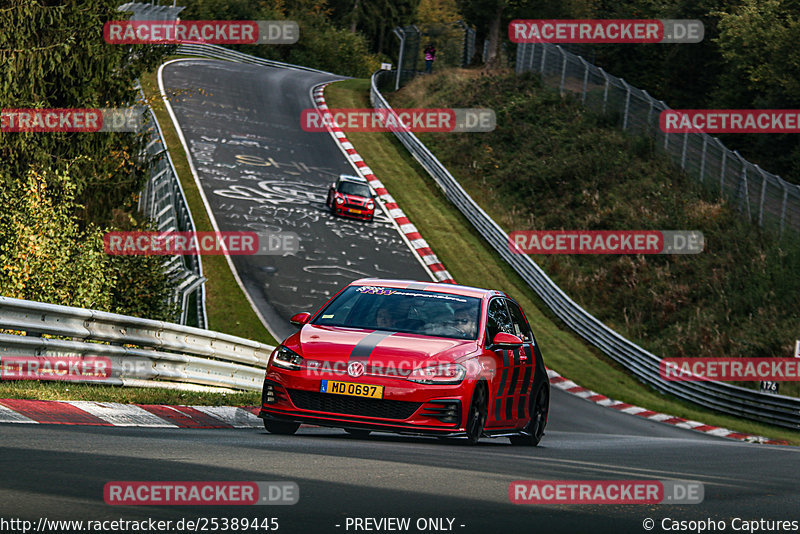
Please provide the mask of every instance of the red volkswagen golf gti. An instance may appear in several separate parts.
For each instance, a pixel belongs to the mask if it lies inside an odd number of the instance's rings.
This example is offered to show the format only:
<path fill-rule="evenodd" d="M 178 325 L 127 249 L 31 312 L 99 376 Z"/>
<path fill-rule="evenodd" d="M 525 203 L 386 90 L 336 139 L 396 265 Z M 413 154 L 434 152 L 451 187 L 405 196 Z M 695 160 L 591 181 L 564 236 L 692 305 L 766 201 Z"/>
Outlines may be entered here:
<path fill-rule="evenodd" d="M 543 435 L 549 408 L 549 384 L 541 352 L 522 310 L 514 300 L 502 292 L 456 285 L 397 280 L 361 279 L 346 286 L 313 315 L 300 312 L 291 321 L 302 327 L 273 350 L 267 367 L 259 415 L 270 433 L 293 434 L 302 423 L 342 428 L 351 433 L 364 436 L 374 431 L 465 437 L 474 445 L 482 437 L 508 436 L 514 444 L 537 445 Z"/>

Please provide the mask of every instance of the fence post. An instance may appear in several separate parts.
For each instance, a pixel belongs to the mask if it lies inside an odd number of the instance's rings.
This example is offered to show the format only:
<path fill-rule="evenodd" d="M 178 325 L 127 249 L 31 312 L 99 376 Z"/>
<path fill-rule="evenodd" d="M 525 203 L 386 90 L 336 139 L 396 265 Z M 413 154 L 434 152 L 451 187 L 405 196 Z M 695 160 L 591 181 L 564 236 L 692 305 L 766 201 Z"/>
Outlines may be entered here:
<path fill-rule="evenodd" d="M 542 47 L 542 53 L 540 65 L 540 72 L 542 75 L 544 80 L 544 72 L 545 64 L 547 49 L 547 44 L 545 43 L 541 43 Z"/>
<path fill-rule="evenodd" d="M 578 56 L 579 60 L 581 61 L 584 66 L 584 73 L 582 95 L 581 104 L 584 105 L 585 103 L 588 85 L 589 65 L 582 56 Z"/>
<path fill-rule="evenodd" d="M 534 70 L 534 65 L 535 51 L 536 43 L 531 43 L 530 46 L 531 50 L 530 55 L 530 62 L 529 71 L 533 72 Z"/>
<path fill-rule="evenodd" d="M 394 29 L 394 33 L 400 40 L 400 48 L 399 52 L 397 74 L 395 84 L 395 91 L 399 90 L 400 81 L 403 65 L 405 45 L 406 38 L 405 31 L 401 27 L 397 27 Z"/>
<path fill-rule="evenodd" d="M 699 177 L 701 184 L 704 183 L 704 176 L 706 159 L 706 155 L 708 135 L 704 133 L 700 135 L 702 135 L 703 141 L 702 151 L 700 165 Z"/>
<path fill-rule="evenodd" d="M 664 148 L 665 152 L 667 151 L 669 142 L 669 134 L 668 132 L 664 132 Z M 665 110 L 670 108 L 668 108 L 662 99 L 658 102 L 661 103 Z"/>
<path fill-rule="evenodd" d="M 686 162 L 687 150 L 689 134 L 688 129 L 684 136 L 681 159 L 681 167 L 684 171 L 685 170 Z"/>
<path fill-rule="evenodd" d="M 722 150 L 722 159 L 720 177 L 720 197 L 724 199 L 724 181 L 726 169 L 726 165 L 727 155 L 728 149 L 722 144 L 718 138 L 715 138 L 715 140 L 718 144 Z"/>
<path fill-rule="evenodd" d="M 604 91 L 603 102 L 602 112 L 605 113 L 606 111 L 608 97 L 609 81 L 609 77 L 601 67 L 598 68 L 603 76 L 605 81 Z"/>
<path fill-rule="evenodd" d="M 747 163 L 737 151 L 733 152 L 742 165 L 742 172 L 740 177 L 738 197 L 741 212 L 741 204 L 743 197 L 745 204 L 748 221 L 752 220 L 750 207 L 749 204 L 749 191 L 747 177 Z M 744 190 L 744 195 L 742 195 L 742 187 Z"/>
<path fill-rule="evenodd" d="M 620 78 L 620 80 L 625 87 L 627 92 L 626 93 L 626 98 L 624 110 L 623 125 L 623 131 L 627 129 L 628 118 L 629 108 L 631 93 L 631 87 L 624 79 Z"/>
<path fill-rule="evenodd" d="M 652 114 L 654 107 L 654 100 L 645 89 L 643 92 L 648 101 L 649 105 L 647 120 L 646 124 L 645 133 L 650 133 Z"/>
<path fill-rule="evenodd" d="M 767 181 L 767 177 L 764 171 L 757 165 L 754 165 L 762 178 L 762 184 L 759 205 L 759 211 L 758 222 L 759 226 L 763 228 L 763 215 L 765 199 Z"/>
<path fill-rule="evenodd" d="M 788 196 L 788 188 L 785 181 L 779 181 L 783 189 L 783 195 L 781 212 L 780 221 L 780 225 L 779 236 L 782 236 L 785 224 L 785 216 L 787 204 Z"/>
<path fill-rule="evenodd" d="M 560 92 L 563 96 L 565 82 L 567 62 L 567 55 L 565 51 L 561 47 L 557 45 L 557 48 L 562 55 L 563 60 L 562 63 L 562 68 L 560 86 Z"/>

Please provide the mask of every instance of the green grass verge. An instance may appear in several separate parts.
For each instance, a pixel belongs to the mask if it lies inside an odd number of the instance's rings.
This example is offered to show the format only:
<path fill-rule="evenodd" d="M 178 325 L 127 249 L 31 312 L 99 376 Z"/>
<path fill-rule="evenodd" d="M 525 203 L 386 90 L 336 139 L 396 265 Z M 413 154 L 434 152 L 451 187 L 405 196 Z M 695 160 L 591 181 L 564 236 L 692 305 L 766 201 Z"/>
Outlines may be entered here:
<path fill-rule="evenodd" d="M 435 183 L 391 133 L 349 133 L 348 138 L 398 203 L 458 283 L 501 290 L 511 294 L 520 302 L 534 328 L 548 366 L 581 385 L 618 400 L 677 416 L 746 433 L 762 435 L 800 444 L 800 433 L 719 414 L 659 393 L 635 380 L 616 364 L 558 323 L 531 289 L 493 250 L 479 235 L 458 210 L 448 201 Z M 358 79 L 338 82 L 328 86 L 325 91 L 327 103 L 332 108 L 368 108 L 369 80 Z"/>
<path fill-rule="evenodd" d="M 222 405 L 247 406 L 260 405 L 260 392 L 219 393 L 180 391 L 157 388 L 140 388 L 59 382 L 18 381 L 18 382 L 0 382 L 0 398 L 44 400 L 79 400 L 123 403 L 185 405 Z"/>

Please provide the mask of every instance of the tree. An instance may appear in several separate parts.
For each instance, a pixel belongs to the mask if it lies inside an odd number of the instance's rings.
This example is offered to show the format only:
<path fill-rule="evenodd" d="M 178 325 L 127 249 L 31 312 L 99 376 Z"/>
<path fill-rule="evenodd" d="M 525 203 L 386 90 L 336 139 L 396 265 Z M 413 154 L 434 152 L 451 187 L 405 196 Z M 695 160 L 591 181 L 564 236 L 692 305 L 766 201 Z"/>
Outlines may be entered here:
<path fill-rule="evenodd" d="M 0 98 L 0 108 L 92 108 L 129 106 L 137 100 L 136 79 L 145 72 L 153 69 L 170 50 L 166 47 L 145 45 L 125 46 L 106 44 L 103 38 L 103 26 L 106 21 L 124 19 L 126 15 L 116 11 L 117 0 L 78 0 L 62 3 L 33 0 L 6 0 L 0 10 Z M 62 171 L 72 164 L 71 178 L 76 186 L 76 196 L 84 207 L 86 221 L 100 222 L 108 218 L 112 209 L 130 201 L 143 185 L 146 169 L 135 161 L 143 138 L 133 133 L 17 133 L 0 136 L 0 181 L 8 182 L 19 179 L 31 168 L 51 167 Z"/>

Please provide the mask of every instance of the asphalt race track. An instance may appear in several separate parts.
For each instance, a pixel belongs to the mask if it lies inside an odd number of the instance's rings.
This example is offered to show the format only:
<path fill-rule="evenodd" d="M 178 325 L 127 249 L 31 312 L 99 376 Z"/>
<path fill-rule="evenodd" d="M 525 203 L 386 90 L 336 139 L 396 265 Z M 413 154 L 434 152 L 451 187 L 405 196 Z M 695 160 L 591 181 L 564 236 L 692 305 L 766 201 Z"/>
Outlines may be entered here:
<path fill-rule="evenodd" d="M 275 436 L 259 430 L 175 430 L 23 425 L 1 426 L 0 467 L 4 479 L 0 493 L 0 509 L 4 517 L 63 519 L 172 519 L 204 517 L 277 517 L 281 533 L 344 532 L 347 517 L 411 517 L 412 522 L 424 517 L 454 517 L 454 532 L 481 533 L 502 531 L 529 532 L 643 532 L 643 519 L 655 519 L 659 533 L 663 518 L 725 520 L 731 533 L 730 519 L 796 519 L 800 493 L 797 480 L 800 448 L 755 445 L 716 438 L 605 409 L 556 390 L 547 433 L 539 447 L 514 447 L 504 438 L 482 440 L 476 448 L 432 438 L 378 434 L 358 439 L 336 429 L 302 428 L 295 436 Z M 300 501 L 293 506 L 188 507 L 146 506 L 130 507 L 105 505 L 102 490 L 105 482 L 131 480 L 294 481 L 299 485 Z M 513 480 L 676 479 L 702 481 L 705 489 L 705 502 L 694 505 L 516 505 L 509 503 L 508 486 Z"/>
<path fill-rule="evenodd" d="M 725 521 L 726 532 L 734 532 L 732 518 L 797 521 L 800 508 L 800 448 L 742 443 L 666 425 L 604 408 L 553 388 L 548 429 L 540 447 L 512 447 L 506 438 L 484 439 L 473 448 L 458 441 L 378 433 L 359 439 L 336 429 L 304 427 L 294 436 L 271 435 L 262 429 L 206 430 L 15 424 L 0 424 L 0 518 L 98 520 L 178 520 L 182 518 L 277 518 L 280 533 L 392 532 L 347 528 L 348 518 L 411 518 L 411 529 L 400 532 L 527 533 L 541 532 L 566 533 L 647 532 L 643 525 L 648 517 L 656 523 L 651 532 L 662 532 L 663 519 Z M 338 173 L 352 171 L 329 135 L 302 132 L 298 118 L 301 110 L 310 106 L 309 88 L 331 78 L 324 75 L 215 61 L 181 60 L 164 68 L 164 79 L 206 195 L 221 230 L 278 229 L 299 233 L 303 248 L 299 256 L 236 256 L 233 261 L 253 300 L 277 330 L 287 332 L 286 318 L 297 311 L 314 309 L 341 286 L 355 278 L 372 275 L 430 279 L 389 220 L 383 217 L 370 224 L 333 218 L 323 205 L 326 188 Z M 103 486 L 110 481 L 294 481 L 300 489 L 299 503 L 291 506 L 112 506 L 104 503 Z M 704 502 L 690 505 L 515 505 L 509 501 L 509 485 L 516 480 L 692 480 L 704 484 Z M 416 529 L 419 518 L 452 518 L 451 530 Z"/>
<path fill-rule="evenodd" d="M 316 73 L 207 60 L 181 60 L 167 65 L 162 73 L 165 91 L 169 96 L 210 207 L 221 231 L 293 232 L 299 235 L 301 251 L 295 255 L 231 256 L 245 288 L 272 329 L 282 337 L 293 333 L 287 319 L 299 311 L 314 311 L 339 289 L 354 279 L 373 276 L 427 280 L 431 278 L 410 250 L 387 214 L 382 212 L 370 223 L 333 216 L 325 205 L 328 187 L 340 173 L 355 173 L 328 132 L 304 132 L 299 119 L 303 110 L 314 107 L 309 93 L 313 86 L 341 78 Z"/>

